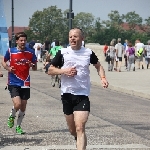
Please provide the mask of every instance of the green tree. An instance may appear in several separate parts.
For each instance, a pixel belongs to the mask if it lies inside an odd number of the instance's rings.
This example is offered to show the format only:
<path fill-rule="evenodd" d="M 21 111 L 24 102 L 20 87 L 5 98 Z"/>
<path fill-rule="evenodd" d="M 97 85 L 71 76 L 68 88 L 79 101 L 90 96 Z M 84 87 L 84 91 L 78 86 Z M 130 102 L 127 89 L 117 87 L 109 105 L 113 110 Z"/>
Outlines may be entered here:
<path fill-rule="evenodd" d="M 106 42 L 110 43 L 111 39 L 116 39 L 121 36 L 123 42 L 126 39 L 132 40 L 134 42 L 137 38 L 141 38 L 144 43 L 149 37 L 150 39 L 150 17 L 146 19 L 145 20 L 146 24 L 143 26 L 141 17 L 133 11 L 134 12 L 129 12 L 125 15 L 120 15 L 118 11 L 114 10 L 115 11 L 112 11 L 108 14 L 109 20 L 104 21 L 99 18 L 95 19 L 93 15 L 91 13 L 87 13 L 81 12 L 76 15 L 73 20 L 73 27 L 78 27 L 82 28 L 85 34 L 85 42 L 94 42 L 98 43 L 103 44 Z M 67 12 L 70 10 L 66 10 L 63 12 L 55 6 L 51 6 L 47 8 L 42 9 L 44 10 L 42 11 L 35 11 L 29 21 L 29 30 L 24 31 L 26 32 L 28 36 L 28 40 L 30 40 L 33 38 L 38 39 L 42 42 L 46 40 L 44 39 L 47 37 L 52 40 L 55 38 L 55 39 L 59 39 L 62 43 L 68 43 L 69 21 L 67 18 Z M 131 30 L 123 30 L 121 26 L 123 22 L 123 21 L 128 23 Z M 142 33 L 138 33 L 140 32 L 134 30 L 136 25 L 138 25 L 143 31 Z"/>
<path fill-rule="evenodd" d="M 58 6 L 50 6 L 52 7 L 44 8 L 43 11 L 37 11 L 33 13 L 32 18 L 31 17 L 29 24 L 30 29 L 36 37 L 37 38 L 41 40 L 43 42 L 47 36 L 50 39 L 59 39 L 63 40 L 63 30 L 65 33 L 66 27 L 66 17 L 65 19 L 63 13 L 60 8 L 59 10 L 57 7 Z"/>
<path fill-rule="evenodd" d="M 146 24 L 146 25 L 150 26 L 150 18 L 149 16 L 146 20 L 145 18 Z"/>
<path fill-rule="evenodd" d="M 119 29 L 121 24 L 122 24 L 123 20 L 123 18 L 119 13 L 117 10 L 112 11 L 114 10 L 112 10 L 108 15 L 108 16 L 110 20 L 103 21 L 103 22 L 106 26 L 107 27 L 114 27 Z"/>
<path fill-rule="evenodd" d="M 129 28 L 132 30 L 135 30 L 136 25 L 141 26 L 142 24 L 142 17 L 140 17 L 138 13 L 137 15 L 134 10 L 133 12 L 128 12 L 125 16 L 124 14 L 123 18 L 125 21 L 126 22 L 129 24 Z"/>
<path fill-rule="evenodd" d="M 150 40 L 150 17 L 146 18 L 148 19 L 145 19 L 146 24 L 145 26 L 145 30 L 147 33 Z"/>
<path fill-rule="evenodd" d="M 87 39 L 89 34 L 90 34 L 91 29 L 92 31 L 93 26 L 94 16 L 90 13 L 81 12 L 77 14 L 74 18 L 73 23 L 73 27 L 77 27 L 81 28 L 84 32 L 86 39 L 85 37 L 85 42 L 86 40 Z"/>
<path fill-rule="evenodd" d="M 87 41 L 85 42 L 93 42 L 100 43 L 101 44 L 104 34 L 104 26 L 103 26 L 101 21 L 100 18 L 96 18 L 91 29 L 91 30 L 88 31 L 89 33 L 87 37 Z"/>

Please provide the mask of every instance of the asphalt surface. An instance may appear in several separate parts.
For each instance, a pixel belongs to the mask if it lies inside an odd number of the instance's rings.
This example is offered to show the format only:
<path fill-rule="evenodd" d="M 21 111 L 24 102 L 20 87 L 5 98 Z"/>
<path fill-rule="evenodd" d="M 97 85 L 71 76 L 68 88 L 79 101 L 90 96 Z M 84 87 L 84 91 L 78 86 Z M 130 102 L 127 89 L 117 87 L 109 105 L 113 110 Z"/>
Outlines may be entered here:
<path fill-rule="evenodd" d="M 4 90 L 7 80 L 7 72 L 3 70 L 4 76 L 3 78 L 0 78 L 0 112 L 0 149 L 5 150 L 10 149 L 22 150 L 27 149 L 31 150 L 66 149 L 75 149 L 75 142 L 73 137 L 69 134 L 65 120 L 62 111 L 62 106 L 60 98 L 60 90 L 57 86 L 53 88 L 50 84 L 50 77 L 44 73 L 39 71 L 31 71 L 31 97 L 28 102 L 26 114 L 22 124 L 22 128 L 26 131 L 26 135 L 17 135 L 15 132 L 15 127 L 10 130 L 7 126 L 7 119 L 9 115 L 10 111 L 12 107 L 12 102 L 10 98 L 8 90 Z M 91 104 L 91 112 L 88 121 L 86 125 L 86 131 L 88 139 L 88 145 L 87 149 L 132 149 L 146 150 L 150 148 L 150 100 L 122 93 L 108 89 L 104 89 L 99 86 L 92 85 L 90 98 Z"/>

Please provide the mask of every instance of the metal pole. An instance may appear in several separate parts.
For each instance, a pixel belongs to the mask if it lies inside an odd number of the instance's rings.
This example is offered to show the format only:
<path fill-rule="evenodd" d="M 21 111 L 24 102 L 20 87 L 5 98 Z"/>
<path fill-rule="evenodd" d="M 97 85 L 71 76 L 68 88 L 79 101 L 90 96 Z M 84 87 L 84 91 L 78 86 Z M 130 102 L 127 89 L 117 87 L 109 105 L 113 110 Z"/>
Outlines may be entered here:
<path fill-rule="evenodd" d="M 73 29 L 72 28 L 72 13 L 71 15 L 72 11 L 72 0 L 70 0 L 69 11 L 69 30 Z"/>
<path fill-rule="evenodd" d="M 12 48 L 15 47 L 15 43 L 14 34 L 14 0 L 12 0 L 12 35 L 11 46 Z"/>

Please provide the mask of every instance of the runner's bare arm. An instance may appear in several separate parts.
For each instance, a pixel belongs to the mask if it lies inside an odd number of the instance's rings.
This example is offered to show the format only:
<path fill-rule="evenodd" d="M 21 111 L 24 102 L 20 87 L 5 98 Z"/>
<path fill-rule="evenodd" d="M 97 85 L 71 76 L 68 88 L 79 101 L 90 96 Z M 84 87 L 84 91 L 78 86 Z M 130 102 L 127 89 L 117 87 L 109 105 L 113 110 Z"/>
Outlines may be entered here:
<path fill-rule="evenodd" d="M 105 73 L 105 72 L 102 65 L 101 65 L 99 61 L 98 60 L 97 64 L 93 64 L 97 70 L 98 74 L 100 77 L 103 88 L 107 88 L 109 84 L 106 78 Z"/>
<path fill-rule="evenodd" d="M 98 60 L 97 64 L 93 64 L 93 67 L 94 65 L 97 70 L 99 76 L 101 77 L 105 77 L 105 72 L 102 65 L 101 65 L 99 61 Z"/>
<path fill-rule="evenodd" d="M 10 71 L 10 68 L 7 64 L 4 58 L 4 56 L 1 63 L 4 68 L 5 69 L 9 71 Z"/>

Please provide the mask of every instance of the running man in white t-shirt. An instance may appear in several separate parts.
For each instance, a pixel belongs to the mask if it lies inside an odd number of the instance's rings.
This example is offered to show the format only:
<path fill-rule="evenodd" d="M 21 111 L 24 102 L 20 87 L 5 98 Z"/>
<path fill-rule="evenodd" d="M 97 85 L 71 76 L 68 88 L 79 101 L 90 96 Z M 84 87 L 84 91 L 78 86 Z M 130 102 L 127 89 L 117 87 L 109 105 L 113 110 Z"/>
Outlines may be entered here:
<path fill-rule="evenodd" d="M 85 125 L 88 119 L 89 114 L 90 110 L 90 105 L 89 96 L 88 98 L 90 91 L 90 74 L 89 65 L 90 63 L 94 65 L 100 77 L 100 80 L 103 88 L 107 88 L 108 87 L 108 83 L 106 79 L 105 72 L 97 57 L 93 51 L 91 49 L 83 47 L 82 44 L 83 37 L 83 33 L 80 29 L 76 28 L 70 30 L 69 35 L 69 39 L 70 47 L 66 48 L 62 48 L 56 55 L 54 59 L 52 60 L 51 65 L 48 71 L 49 76 L 50 75 L 57 75 L 61 74 L 61 97 L 63 105 L 63 111 L 65 115 L 67 123 L 70 133 L 74 136 L 77 141 L 77 149 L 80 150 L 84 150 L 86 149 L 87 141 L 85 131 Z"/>

